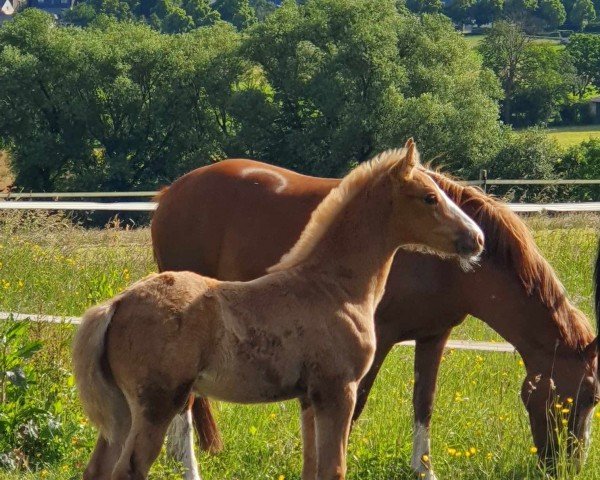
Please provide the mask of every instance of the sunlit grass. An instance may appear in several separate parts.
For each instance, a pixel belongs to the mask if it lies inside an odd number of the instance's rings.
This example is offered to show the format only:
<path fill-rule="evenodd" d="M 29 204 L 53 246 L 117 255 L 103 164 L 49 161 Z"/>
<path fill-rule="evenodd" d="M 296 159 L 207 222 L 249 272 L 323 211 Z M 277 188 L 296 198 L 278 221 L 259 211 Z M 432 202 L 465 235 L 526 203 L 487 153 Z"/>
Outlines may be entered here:
<path fill-rule="evenodd" d="M 89 230 L 74 227 L 60 216 L 12 215 L 3 216 L 0 228 L 0 310 L 63 315 L 79 315 L 91 304 L 113 295 L 135 280 L 154 270 L 148 229 L 127 231 L 116 228 Z M 432 430 L 434 466 L 440 479 L 474 480 L 487 479 L 543 479 L 537 468 L 527 417 L 518 395 L 525 370 L 518 356 L 510 354 L 446 351 L 442 365 Z M 244 406 L 221 403 L 216 405 L 215 412 L 225 440 L 226 450 L 218 456 L 199 455 L 204 480 L 300 479 L 301 448 L 297 402 L 288 402 L 268 405 Z M 398 347 L 389 356 L 377 380 L 364 415 L 353 430 L 349 454 L 349 479 L 382 480 L 409 479 L 412 423 L 412 348 Z M 83 416 L 72 389 L 67 383 L 70 361 L 70 341 L 73 330 L 70 326 L 36 325 L 31 334 L 44 341 L 44 348 L 35 358 L 36 366 L 48 370 L 47 384 L 63 390 L 64 416 L 75 427 L 71 445 L 62 460 L 36 472 L 0 472 L 0 480 L 31 479 L 79 479 L 94 442 L 94 432 Z M 574 302 L 590 315 L 591 273 L 598 232 L 598 216 L 553 218 L 535 217 L 528 219 L 541 250 L 558 272 Z M 596 413 L 595 441 L 585 469 L 579 476 L 565 475 L 560 480 L 581 480 L 600 479 L 600 419 Z M 457 330 L 456 337 L 484 340 L 500 339 L 479 321 L 472 319 Z M 182 476 L 177 466 L 167 461 L 163 455 L 152 471 L 152 479 L 178 479 Z"/>
<path fill-rule="evenodd" d="M 553 128 L 549 128 L 547 131 L 549 136 L 557 141 L 561 147 L 567 148 L 581 143 L 588 140 L 593 139 L 600 138 L 600 125 L 590 125 L 586 126 L 576 126 Z"/>

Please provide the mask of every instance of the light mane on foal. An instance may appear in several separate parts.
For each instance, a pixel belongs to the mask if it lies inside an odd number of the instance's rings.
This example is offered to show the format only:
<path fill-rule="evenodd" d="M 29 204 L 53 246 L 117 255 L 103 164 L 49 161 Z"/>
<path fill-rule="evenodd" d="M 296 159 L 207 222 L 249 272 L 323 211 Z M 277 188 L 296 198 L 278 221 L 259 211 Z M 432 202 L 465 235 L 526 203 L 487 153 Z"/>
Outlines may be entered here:
<path fill-rule="evenodd" d="M 529 229 L 523 221 L 503 203 L 475 188 L 461 185 L 440 172 L 428 171 L 428 173 L 456 204 L 466 211 L 481 227 L 485 235 L 485 248 L 484 255 L 499 264 L 514 268 L 521 283 L 529 295 L 537 295 L 549 311 L 556 324 L 565 343 L 571 348 L 584 348 L 595 336 L 585 315 L 568 301 L 564 287 L 549 264 L 540 252 Z"/>
<path fill-rule="evenodd" d="M 307 259 L 315 247 L 322 238 L 336 218 L 350 201 L 372 181 L 401 161 L 405 161 L 407 152 L 406 148 L 386 150 L 370 160 L 359 165 L 342 179 L 341 183 L 331 191 L 313 212 L 299 239 L 289 252 L 284 255 L 279 262 L 266 271 L 270 272 L 281 271 L 297 265 Z M 418 153 L 415 148 L 417 163 L 419 158 Z"/>

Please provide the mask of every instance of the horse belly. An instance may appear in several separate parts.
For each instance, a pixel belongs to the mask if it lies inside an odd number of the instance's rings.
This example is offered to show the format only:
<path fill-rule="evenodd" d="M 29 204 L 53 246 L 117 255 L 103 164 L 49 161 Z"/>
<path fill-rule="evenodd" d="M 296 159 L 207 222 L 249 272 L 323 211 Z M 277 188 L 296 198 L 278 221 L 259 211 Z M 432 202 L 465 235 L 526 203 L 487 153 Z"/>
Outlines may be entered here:
<path fill-rule="evenodd" d="M 200 373 L 194 385 L 194 389 L 197 393 L 220 400 L 237 403 L 257 403 L 281 401 L 298 397 L 304 392 L 300 385 L 300 369 L 293 368 L 285 370 L 270 364 L 253 361 L 248 361 L 243 364 L 236 362 L 225 371 L 208 369 Z"/>

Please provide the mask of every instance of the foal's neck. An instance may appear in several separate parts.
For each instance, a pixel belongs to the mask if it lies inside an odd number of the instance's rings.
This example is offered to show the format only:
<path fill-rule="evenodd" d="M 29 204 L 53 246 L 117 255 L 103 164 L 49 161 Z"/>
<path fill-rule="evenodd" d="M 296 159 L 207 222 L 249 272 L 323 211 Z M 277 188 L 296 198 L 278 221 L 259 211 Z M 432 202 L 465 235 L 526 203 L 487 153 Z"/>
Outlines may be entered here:
<path fill-rule="evenodd" d="M 391 213 L 391 203 L 385 200 L 383 195 L 372 192 L 361 192 L 352 199 L 335 218 L 330 227 L 314 247 L 304 267 L 318 276 L 330 278 L 345 292 L 346 300 L 358 304 L 365 304 L 374 309 L 382 297 L 396 247 L 391 245 L 388 236 Z"/>

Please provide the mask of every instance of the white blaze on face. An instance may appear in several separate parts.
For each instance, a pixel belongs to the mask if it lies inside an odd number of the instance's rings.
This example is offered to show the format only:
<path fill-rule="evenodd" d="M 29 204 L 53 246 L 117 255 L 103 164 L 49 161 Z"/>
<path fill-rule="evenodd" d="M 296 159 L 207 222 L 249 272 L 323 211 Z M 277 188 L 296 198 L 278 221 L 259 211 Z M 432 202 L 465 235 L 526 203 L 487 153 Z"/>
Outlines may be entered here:
<path fill-rule="evenodd" d="M 276 172 L 268 170 L 258 167 L 249 167 L 244 169 L 241 173 L 242 177 L 246 178 L 246 177 L 254 175 L 258 177 L 268 177 L 273 180 L 276 184 L 274 191 L 277 193 L 281 193 L 286 189 L 288 182 L 286 178 L 282 175 Z"/>

